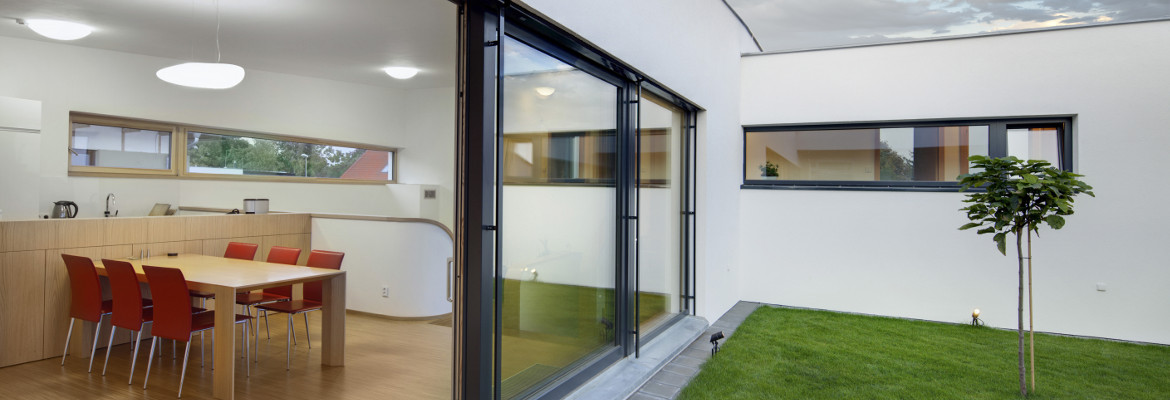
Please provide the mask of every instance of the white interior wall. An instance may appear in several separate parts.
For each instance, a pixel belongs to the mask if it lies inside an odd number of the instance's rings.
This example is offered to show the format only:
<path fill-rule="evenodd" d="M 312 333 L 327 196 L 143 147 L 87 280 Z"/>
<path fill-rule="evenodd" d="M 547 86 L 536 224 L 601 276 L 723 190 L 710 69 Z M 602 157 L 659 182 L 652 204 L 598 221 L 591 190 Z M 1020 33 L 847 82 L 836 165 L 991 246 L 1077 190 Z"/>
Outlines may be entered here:
<path fill-rule="evenodd" d="M 1080 198 L 1067 226 L 1058 232 L 1045 228 L 1034 242 L 1035 325 L 1037 330 L 1170 344 L 1170 320 L 1164 318 L 1170 285 L 1168 215 L 1162 204 L 1170 191 L 1158 166 L 1170 144 L 1170 136 L 1161 134 L 1170 124 L 1170 51 L 1170 23 L 1165 21 L 966 39 L 747 57 L 743 58 L 742 115 L 744 125 L 1043 115 L 1074 115 L 1075 168 L 1095 189 L 1097 198 Z M 1016 257 L 999 255 L 990 237 L 956 229 L 967 221 L 960 212 L 962 193 L 939 193 L 796 190 L 742 190 L 740 208 L 741 296 L 744 300 L 954 322 L 969 321 L 971 308 L 980 307 L 988 325 L 1015 328 L 1017 283 Z M 1107 291 L 1097 291 L 1097 283 L 1106 283 Z M 738 165 L 739 158 L 728 158 L 725 163 Z"/>
<path fill-rule="evenodd" d="M 451 237 L 442 229 L 428 223 L 402 223 L 312 218 L 312 248 L 346 252 L 343 268 L 347 272 L 346 309 L 403 318 L 431 317 L 450 313 L 452 304 L 447 301 L 448 287 L 448 258 L 453 256 L 453 243 Z"/>
<path fill-rule="evenodd" d="M 749 48 L 743 27 L 722 2 L 707 0 L 649 0 L 639 1 L 603 0 L 587 2 L 571 2 L 555 0 L 525 0 L 525 4 L 708 110 L 698 115 L 698 189 L 697 230 L 698 256 L 696 269 L 697 295 L 697 314 L 714 321 L 738 301 L 739 231 L 739 176 L 742 141 L 739 120 L 739 56 L 741 48 Z"/>
<path fill-rule="evenodd" d="M 77 111 L 315 138 L 322 138 L 405 148 L 399 155 L 399 182 L 440 185 L 440 221 L 450 225 L 453 193 L 454 89 L 400 90 L 253 70 L 241 84 L 230 90 L 205 90 L 177 87 L 155 78 L 155 70 L 181 61 L 52 43 L 0 37 L 0 96 L 42 101 L 42 127 L 36 160 L 28 159 L 27 149 L 13 146 L 0 147 L 0 159 L 22 157 L 38 169 L 39 192 L 36 206 L 21 205 L 2 216 L 6 219 L 27 219 L 49 212 L 55 199 L 78 201 L 81 217 L 101 217 L 107 193 L 115 193 L 121 215 L 145 215 L 155 203 L 234 208 L 240 207 L 243 198 L 270 197 L 274 210 L 367 214 L 415 217 L 404 213 L 421 207 L 408 203 L 418 198 L 401 199 L 386 185 L 318 184 L 159 179 L 71 177 L 67 176 L 68 112 Z M 25 187 L 14 174 L 4 173 L 0 178 L 5 188 Z"/>

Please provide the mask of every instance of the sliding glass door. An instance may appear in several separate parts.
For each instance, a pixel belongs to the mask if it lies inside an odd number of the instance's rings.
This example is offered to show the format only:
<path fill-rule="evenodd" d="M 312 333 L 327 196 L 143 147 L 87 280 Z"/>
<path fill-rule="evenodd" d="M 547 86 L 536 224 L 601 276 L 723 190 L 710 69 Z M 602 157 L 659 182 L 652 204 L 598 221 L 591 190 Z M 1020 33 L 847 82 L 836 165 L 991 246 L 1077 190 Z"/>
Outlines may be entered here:
<path fill-rule="evenodd" d="M 616 141 L 618 87 L 542 52 L 511 36 L 503 40 L 502 119 L 502 153 L 500 205 L 500 344 L 500 394 L 503 399 L 515 398 L 596 353 L 615 345 L 615 258 L 617 145 Z"/>

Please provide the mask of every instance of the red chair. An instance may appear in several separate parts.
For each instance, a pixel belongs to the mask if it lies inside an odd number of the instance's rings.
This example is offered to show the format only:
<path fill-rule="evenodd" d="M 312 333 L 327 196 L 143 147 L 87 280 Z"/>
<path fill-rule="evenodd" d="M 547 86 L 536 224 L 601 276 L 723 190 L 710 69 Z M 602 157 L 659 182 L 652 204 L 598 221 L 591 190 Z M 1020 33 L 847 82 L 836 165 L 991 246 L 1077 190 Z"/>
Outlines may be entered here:
<path fill-rule="evenodd" d="M 256 251 L 258 250 L 258 244 L 235 242 L 229 242 L 224 255 L 225 258 L 229 258 L 245 260 L 254 260 Z M 206 299 L 214 298 L 214 294 L 197 290 L 189 292 L 192 297 L 201 299 L 201 307 L 205 307 Z"/>
<path fill-rule="evenodd" d="M 226 249 L 224 257 L 229 258 L 245 260 L 254 260 L 258 248 L 258 244 L 235 242 L 230 242 Z"/>
<path fill-rule="evenodd" d="M 178 394 L 180 398 L 189 354 L 191 337 L 195 333 L 214 328 L 215 311 L 194 313 L 188 293 L 189 289 L 182 273 L 179 269 L 144 265 L 142 268 L 151 287 L 154 300 L 154 321 L 152 327 L 152 341 L 144 386 L 147 387 L 154 351 L 159 338 L 186 342 L 183 364 Z M 235 323 L 244 324 L 245 338 L 251 317 L 236 314 Z M 248 354 L 248 341 L 245 340 L 244 354 Z M 250 377 L 250 367 L 246 373 Z M 245 361 L 249 367 L 251 362 Z M 214 348 L 214 337 L 212 344 Z"/>
<path fill-rule="evenodd" d="M 64 365 L 74 325 L 77 319 L 96 323 L 93 346 L 91 352 L 89 367 L 89 372 L 92 372 L 92 365 L 95 354 L 102 319 L 113 312 L 113 300 L 102 300 L 102 293 L 96 268 L 90 258 L 65 254 L 61 254 L 67 269 L 70 281 L 71 301 L 70 313 L 71 319 L 61 365 Z"/>
<path fill-rule="evenodd" d="M 293 320 L 296 314 L 304 314 L 306 329 L 306 340 L 310 348 L 308 312 L 320 310 L 322 306 L 322 282 L 316 281 L 303 284 L 304 300 L 293 300 L 260 305 L 256 307 L 260 310 L 278 312 L 289 314 L 288 323 L 288 330 L 286 336 L 286 369 L 290 369 L 291 363 L 291 350 L 293 331 Z M 319 250 L 313 250 L 309 256 L 306 266 L 316 268 L 322 268 L 339 270 L 345 253 Z"/>
<path fill-rule="evenodd" d="M 264 289 L 262 292 L 250 292 L 237 294 L 236 303 L 244 306 L 246 314 L 257 318 L 252 332 L 255 336 L 258 332 L 259 312 L 257 309 L 253 315 L 252 307 L 259 305 L 281 301 L 288 301 L 292 296 L 292 285 Z M 302 249 L 277 246 L 272 246 L 266 260 L 269 263 L 296 265 Z M 265 317 L 266 331 L 268 330 L 268 321 Z"/>
<path fill-rule="evenodd" d="M 107 272 L 113 297 L 113 311 L 111 319 L 111 327 L 105 362 L 102 375 L 106 374 L 115 332 L 117 328 L 127 329 L 131 335 L 133 353 L 128 384 L 132 384 L 143 324 L 153 322 L 153 308 L 145 306 L 137 273 L 129 262 L 115 260 L 103 259 L 102 262 Z"/>

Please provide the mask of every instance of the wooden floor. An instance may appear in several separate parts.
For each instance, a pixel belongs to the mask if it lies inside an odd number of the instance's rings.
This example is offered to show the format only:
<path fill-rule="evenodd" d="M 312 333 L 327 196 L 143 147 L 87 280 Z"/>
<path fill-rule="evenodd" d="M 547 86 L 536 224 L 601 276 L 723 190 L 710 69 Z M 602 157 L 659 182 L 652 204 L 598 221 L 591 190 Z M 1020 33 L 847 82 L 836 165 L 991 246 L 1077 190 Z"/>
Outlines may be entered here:
<path fill-rule="evenodd" d="M 395 321 L 354 313 L 347 313 L 346 367 L 327 367 L 320 364 L 319 314 L 311 313 L 310 320 L 313 348 L 305 346 L 304 317 L 297 317 L 294 330 L 300 343 L 293 347 L 291 371 L 285 369 L 286 318 L 282 315 L 271 315 L 271 340 L 266 340 L 262 322 L 260 330 L 259 363 L 252 363 L 251 377 L 246 377 L 242 358 L 237 360 L 236 399 L 362 399 L 381 398 L 404 399 L 451 399 L 452 329 L 425 321 Z M 99 349 L 92 373 L 87 373 L 88 360 L 70 355 L 62 368 L 59 357 L 0 369 L 0 399 L 174 399 L 177 395 L 183 348 L 179 347 L 177 360 L 173 360 L 170 344 L 165 345 L 164 357 L 154 359 L 148 389 L 142 389 L 150 340 L 145 340 L 139 354 L 133 385 L 127 385 L 131 354 L 130 344 L 113 346 L 106 377 L 101 375 L 101 364 L 104 360 L 104 349 Z M 191 354 L 183 389 L 183 399 L 212 399 L 211 351 L 208 347 L 206 366 L 199 367 L 199 338 L 192 341 Z"/>

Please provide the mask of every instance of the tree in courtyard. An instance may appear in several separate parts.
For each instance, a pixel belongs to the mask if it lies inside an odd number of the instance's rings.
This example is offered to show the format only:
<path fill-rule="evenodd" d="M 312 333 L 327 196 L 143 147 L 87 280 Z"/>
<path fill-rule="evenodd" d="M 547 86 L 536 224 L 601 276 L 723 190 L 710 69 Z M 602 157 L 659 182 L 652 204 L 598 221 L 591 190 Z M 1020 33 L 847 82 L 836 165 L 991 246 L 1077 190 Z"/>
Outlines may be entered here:
<path fill-rule="evenodd" d="M 987 190 L 969 194 L 963 202 L 970 204 L 962 209 L 971 222 L 961 226 L 960 231 L 979 227 L 978 234 L 992 234 L 999 251 L 1006 256 L 1006 235 L 1015 234 L 1019 274 L 1018 343 L 1020 391 L 1022 396 L 1027 396 L 1025 373 L 1023 316 L 1024 298 L 1024 260 L 1028 259 L 1029 311 L 1031 315 L 1031 233 L 1038 233 L 1041 222 L 1055 229 L 1061 229 L 1065 224 L 1065 216 L 1073 214 L 1073 202 L 1076 195 L 1083 193 L 1093 196 L 1092 187 L 1077 179 L 1080 175 L 1052 167 L 1048 161 L 1022 160 L 1015 157 L 995 158 L 977 155 L 969 157 L 972 168 L 980 171 L 958 176 L 963 192 L 972 188 L 982 188 Z M 1035 390 L 1034 338 L 1032 344 L 1032 389 Z M 1028 244 L 1026 254 L 1022 244 L 1025 236 Z"/>

